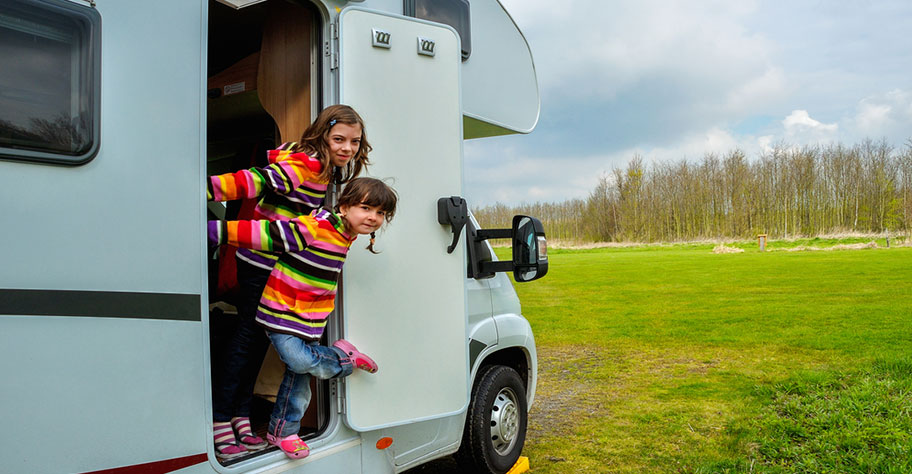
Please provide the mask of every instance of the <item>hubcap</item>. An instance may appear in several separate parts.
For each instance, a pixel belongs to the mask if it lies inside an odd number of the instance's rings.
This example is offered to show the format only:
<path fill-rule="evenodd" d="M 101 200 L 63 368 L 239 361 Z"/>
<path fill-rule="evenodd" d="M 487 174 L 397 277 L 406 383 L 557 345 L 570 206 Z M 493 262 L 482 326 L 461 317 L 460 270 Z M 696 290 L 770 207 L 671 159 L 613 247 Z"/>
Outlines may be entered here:
<path fill-rule="evenodd" d="M 512 449 L 516 441 L 516 436 L 519 429 L 519 418 L 517 397 L 514 391 L 508 387 L 504 387 L 496 396 L 491 412 L 491 436 L 493 447 L 498 454 L 505 455 Z"/>

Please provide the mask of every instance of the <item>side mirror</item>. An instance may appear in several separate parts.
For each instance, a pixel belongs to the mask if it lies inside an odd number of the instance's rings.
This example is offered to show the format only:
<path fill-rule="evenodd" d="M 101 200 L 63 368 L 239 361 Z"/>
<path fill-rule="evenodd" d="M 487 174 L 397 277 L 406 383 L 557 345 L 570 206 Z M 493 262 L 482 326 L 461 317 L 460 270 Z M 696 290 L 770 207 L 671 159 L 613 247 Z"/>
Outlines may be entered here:
<path fill-rule="evenodd" d="M 521 215 L 515 215 L 513 220 L 511 229 L 480 229 L 472 233 L 473 240 L 476 245 L 488 239 L 510 239 L 512 244 L 512 261 L 479 261 L 478 252 L 470 252 L 470 277 L 477 278 L 487 278 L 493 276 L 497 272 L 513 271 L 515 281 L 522 282 L 531 281 L 545 276 L 548 270 L 547 247 L 544 229 L 540 221 L 532 217 Z"/>
<path fill-rule="evenodd" d="M 514 279 L 518 282 L 525 282 L 544 277 L 548 269 L 547 244 L 543 227 L 539 220 L 528 216 L 517 215 L 513 217 L 512 234 L 512 254 Z"/>

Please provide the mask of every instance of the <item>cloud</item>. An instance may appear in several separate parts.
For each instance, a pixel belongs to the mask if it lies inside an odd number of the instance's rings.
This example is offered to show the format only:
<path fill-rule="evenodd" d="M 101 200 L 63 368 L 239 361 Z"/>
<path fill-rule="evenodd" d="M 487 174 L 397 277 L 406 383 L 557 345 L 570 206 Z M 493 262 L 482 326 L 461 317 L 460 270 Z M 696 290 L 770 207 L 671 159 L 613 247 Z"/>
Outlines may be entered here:
<path fill-rule="evenodd" d="M 504 1 L 529 39 L 544 92 L 561 98 L 612 99 L 645 79 L 668 78 L 670 84 L 679 81 L 688 84 L 687 94 L 712 103 L 723 103 L 730 91 L 737 97 L 760 91 L 765 94 L 772 90 L 768 85 L 781 83 L 768 59 L 772 44 L 762 36 L 747 31 L 742 25 L 744 17 L 756 9 L 756 2 L 711 1 L 697 9 L 685 2 L 667 2 L 658 0 L 605 2 L 601 0 L 572 0 L 555 9 L 551 3 L 524 0 Z M 759 81 L 767 81 L 767 86 L 760 88 L 749 86 Z"/>
<path fill-rule="evenodd" d="M 585 199 L 597 184 L 599 177 L 617 167 L 622 168 L 635 156 L 642 156 L 647 164 L 669 161 L 698 160 L 707 153 L 723 154 L 735 149 L 750 150 L 760 149 L 757 140 L 752 138 L 742 142 L 728 131 L 715 127 L 689 135 L 667 147 L 632 146 L 623 149 L 578 156 L 527 154 L 511 144 L 501 141 L 495 153 L 482 160 L 478 158 L 482 150 L 488 152 L 493 148 L 477 141 L 468 142 L 466 147 L 467 167 L 476 171 L 466 178 L 467 197 L 471 205 L 478 206 L 498 202 L 510 205 L 534 202 L 558 202 L 570 199 Z"/>
<path fill-rule="evenodd" d="M 825 124 L 810 117 L 809 113 L 805 110 L 793 110 L 782 122 L 784 129 L 784 138 L 791 144 L 796 145 L 808 143 L 836 141 L 836 134 L 839 128 L 838 124 Z"/>
<path fill-rule="evenodd" d="M 660 140 L 664 145 L 744 117 L 759 110 L 772 114 L 776 104 L 782 103 L 788 90 L 786 73 L 769 59 L 775 46 L 768 38 L 744 28 L 745 19 L 757 10 L 759 3 L 708 0 L 696 8 L 689 4 L 657 0 L 605 2 L 601 0 L 568 0 L 557 10 L 548 2 L 525 0 L 502 0 L 504 5 L 524 32 L 532 50 L 541 89 L 542 113 L 538 133 L 528 142 L 528 151 L 544 149 L 550 153 L 577 152 L 595 155 L 588 146 L 615 151 Z M 590 135 L 591 146 L 582 142 L 564 143 L 564 138 L 580 128 Z"/>
<path fill-rule="evenodd" d="M 746 81 L 733 87 L 728 93 L 727 110 L 734 115 L 743 115 L 750 110 L 750 113 L 767 108 L 770 103 L 781 99 L 787 90 L 787 83 L 784 71 L 780 67 L 768 66 L 762 75 L 751 78 Z"/>
<path fill-rule="evenodd" d="M 867 97 L 857 102 L 854 116 L 845 121 L 846 127 L 851 130 L 854 141 L 866 138 L 878 139 L 885 138 L 894 143 L 901 143 L 912 137 L 912 91 L 895 89 L 883 94 Z"/>
<path fill-rule="evenodd" d="M 520 151 L 514 144 L 515 140 L 507 140 L 503 138 L 492 144 L 469 140 L 465 145 L 466 169 L 472 171 L 466 175 L 465 192 L 470 206 L 481 206 L 498 202 L 514 205 L 526 202 L 557 202 L 575 198 L 585 198 L 597 183 L 598 172 L 594 170 L 611 161 L 611 157 L 595 155 L 577 156 L 555 155 L 541 153 L 529 154 Z M 525 137 L 509 137 L 520 140 Z"/>
<path fill-rule="evenodd" d="M 703 0 L 697 2 L 568 0 L 558 8 L 543 0 L 500 0 L 526 35 L 535 59 L 542 99 L 541 120 L 532 135 L 499 137 L 465 142 L 467 191 L 475 195 L 478 204 L 554 201 L 584 197 L 594 188 L 599 175 L 639 154 L 649 161 L 699 159 L 706 153 L 723 154 L 737 148 L 754 158 L 780 144 L 799 146 L 839 141 L 846 144 L 882 137 L 895 144 L 905 143 L 912 134 L 911 50 L 906 47 L 905 30 L 912 16 L 912 4 L 902 1 L 821 3 L 817 0 L 782 2 Z"/>

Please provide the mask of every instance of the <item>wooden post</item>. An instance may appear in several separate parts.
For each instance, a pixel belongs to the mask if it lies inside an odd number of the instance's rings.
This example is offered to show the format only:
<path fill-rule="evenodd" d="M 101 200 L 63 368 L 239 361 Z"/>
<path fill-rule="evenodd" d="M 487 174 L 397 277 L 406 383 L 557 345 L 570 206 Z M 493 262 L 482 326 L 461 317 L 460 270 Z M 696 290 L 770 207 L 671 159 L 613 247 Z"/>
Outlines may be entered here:
<path fill-rule="evenodd" d="M 766 244 L 767 238 L 767 234 L 759 234 L 758 237 L 758 242 L 759 250 L 761 251 L 765 251 Z"/>

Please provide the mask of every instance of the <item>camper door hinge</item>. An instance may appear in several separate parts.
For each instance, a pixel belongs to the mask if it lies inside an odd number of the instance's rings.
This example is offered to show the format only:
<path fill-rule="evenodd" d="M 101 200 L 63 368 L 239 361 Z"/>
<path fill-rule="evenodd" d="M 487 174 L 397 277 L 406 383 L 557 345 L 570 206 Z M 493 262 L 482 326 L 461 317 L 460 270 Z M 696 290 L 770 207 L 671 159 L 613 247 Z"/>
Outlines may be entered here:
<path fill-rule="evenodd" d="M 343 415 L 346 411 L 346 406 L 344 392 L 341 381 L 337 380 L 332 384 L 331 390 L 336 398 L 337 412 Z"/>
<path fill-rule="evenodd" d="M 332 22 L 330 25 L 330 39 L 324 44 L 324 54 L 330 58 L 330 69 L 336 69 L 339 67 L 339 56 L 338 52 L 339 48 L 339 27 L 337 22 Z"/>

